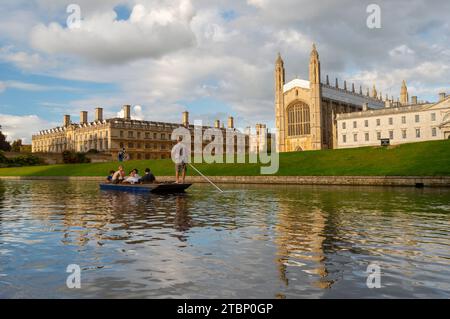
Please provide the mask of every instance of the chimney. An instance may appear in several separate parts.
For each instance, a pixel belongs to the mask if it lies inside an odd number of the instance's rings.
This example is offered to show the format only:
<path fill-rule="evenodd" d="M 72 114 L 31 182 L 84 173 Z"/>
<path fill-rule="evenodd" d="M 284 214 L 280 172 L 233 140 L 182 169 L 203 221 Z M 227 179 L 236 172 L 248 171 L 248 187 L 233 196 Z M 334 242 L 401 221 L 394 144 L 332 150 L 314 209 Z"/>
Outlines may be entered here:
<path fill-rule="evenodd" d="M 189 125 L 189 112 L 185 111 L 184 113 L 183 111 L 183 115 L 182 122 L 183 126 L 188 127 Z"/>
<path fill-rule="evenodd" d="M 234 129 L 234 118 L 230 116 L 228 119 L 228 128 L 230 129 Z"/>
<path fill-rule="evenodd" d="M 367 111 L 368 109 L 368 103 L 366 102 L 367 103 L 363 103 L 362 109 L 363 111 Z"/>
<path fill-rule="evenodd" d="M 70 126 L 71 122 L 71 120 L 70 115 L 64 115 L 64 127 L 66 127 Z"/>
<path fill-rule="evenodd" d="M 214 127 L 216 128 L 220 128 L 220 120 L 216 120 L 215 123 Z"/>
<path fill-rule="evenodd" d="M 95 114 L 95 121 L 100 122 L 104 121 L 103 120 L 103 108 L 99 108 L 101 107 L 97 108 L 96 107 Z"/>
<path fill-rule="evenodd" d="M 416 96 L 412 96 L 411 99 L 411 104 L 414 105 L 418 104 L 418 97 Z"/>
<path fill-rule="evenodd" d="M 80 114 L 80 124 L 87 124 L 88 122 L 88 112 L 86 111 L 81 111 Z"/>
<path fill-rule="evenodd" d="M 439 92 L 439 101 L 442 101 L 446 99 L 446 93 L 445 92 L 441 92 L 440 94 Z"/>
<path fill-rule="evenodd" d="M 124 119 L 129 120 L 131 120 L 131 106 L 129 105 L 124 105 L 123 107 Z"/>
<path fill-rule="evenodd" d="M 392 105 L 391 101 L 387 99 L 386 101 L 385 99 L 385 108 L 390 108 Z"/>

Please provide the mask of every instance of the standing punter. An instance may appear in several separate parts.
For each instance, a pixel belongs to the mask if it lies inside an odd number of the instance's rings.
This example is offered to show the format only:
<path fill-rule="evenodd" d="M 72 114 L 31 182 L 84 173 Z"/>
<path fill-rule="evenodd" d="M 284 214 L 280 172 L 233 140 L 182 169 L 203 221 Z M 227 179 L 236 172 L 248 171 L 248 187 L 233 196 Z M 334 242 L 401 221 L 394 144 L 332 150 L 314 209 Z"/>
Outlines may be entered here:
<path fill-rule="evenodd" d="M 179 179 L 181 173 L 182 175 L 182 182 L 184 185 L 185 181 L 185 177 L 187 169 L 188 155 L 188 151 L 186 147 L 182 142 L 182 137 L 178 137 L 177 144 L 173 147 L 172 152 L 172 158 L 175 163 L 176 175 L 176 183 L 178 184 L 180 183 Z"/>

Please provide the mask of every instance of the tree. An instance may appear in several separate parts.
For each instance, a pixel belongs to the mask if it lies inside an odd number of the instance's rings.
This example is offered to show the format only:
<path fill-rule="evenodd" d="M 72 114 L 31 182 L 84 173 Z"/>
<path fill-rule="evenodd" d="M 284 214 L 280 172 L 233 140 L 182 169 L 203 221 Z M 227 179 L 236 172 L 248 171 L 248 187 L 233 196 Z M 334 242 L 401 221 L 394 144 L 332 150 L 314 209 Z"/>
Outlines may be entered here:
<path fill-rule="evenodd" d="M 11 147 L 11 151 L 14 152 L 20 152 L 21 150 L 22 145 L 23 147 L 22 141 L 21 139 L 17 139 L 19 140 L 15 140 L 12 144 Z"/>
<path fill-rule="evenodd" d="M 7 141 L 6 140 L 7 136 L 2 133 L 1 130 L 2 128 L 0 124 L 0 150 L 4 151 L 8 151 L 7 152 L 11 150 L 11 146 L 9 142 Z"/>

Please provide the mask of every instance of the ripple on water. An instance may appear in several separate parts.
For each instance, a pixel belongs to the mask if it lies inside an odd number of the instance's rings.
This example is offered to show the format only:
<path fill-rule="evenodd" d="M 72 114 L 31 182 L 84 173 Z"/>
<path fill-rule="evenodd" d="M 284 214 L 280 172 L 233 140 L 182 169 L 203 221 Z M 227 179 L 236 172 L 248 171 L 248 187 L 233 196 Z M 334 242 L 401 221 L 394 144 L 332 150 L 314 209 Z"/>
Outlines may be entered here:
<path fill-rule="evenodd" d="M 97 184 L 92 182 L 0 181 L 0 277 L 1 297 L 60 297 L 197 298 L 232 298 L 403 297 L 450 297 L 450 191 L 442 189 L 365 188 L 345 187 L 223 186 L 227 192 L 219 194 L 207 186 L 194 186 L 187 194 L 172 196 L 142 195 L 99 191 Z M 74 291 L 65 288 L 67 265 L 74 263 L 82 268 L 82 290 Z M 383 288 L 377 291 L 366 288 L 367 266 L 374 262 L 381 266 Z"/>

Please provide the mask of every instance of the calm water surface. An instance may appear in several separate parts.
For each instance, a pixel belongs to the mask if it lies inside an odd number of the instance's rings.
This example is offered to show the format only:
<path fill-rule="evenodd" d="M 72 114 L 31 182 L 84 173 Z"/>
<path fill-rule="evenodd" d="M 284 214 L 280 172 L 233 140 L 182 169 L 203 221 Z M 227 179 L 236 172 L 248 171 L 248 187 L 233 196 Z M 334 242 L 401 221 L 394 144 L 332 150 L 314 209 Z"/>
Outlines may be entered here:
<path fill-rule="evenodd" d="M 169 196 L 152 196 L 100 191 L 96 182 L 0 181 L 0 298 L 117 298 L 336 298 L 430 297 L 450 298 L 450 189 L 436 189 L 332 187 L 224 186 L 226 192 L 220 195 L 208 186 L 194 186 L 185 195 Z M 82 268 L 81 289 L 71 290 L 66 287 L 66 266 L 77 263 Z M 381 266 L 381 289 L 368 289 L 366 285 L 366 268 L 372 262 Z"/>

